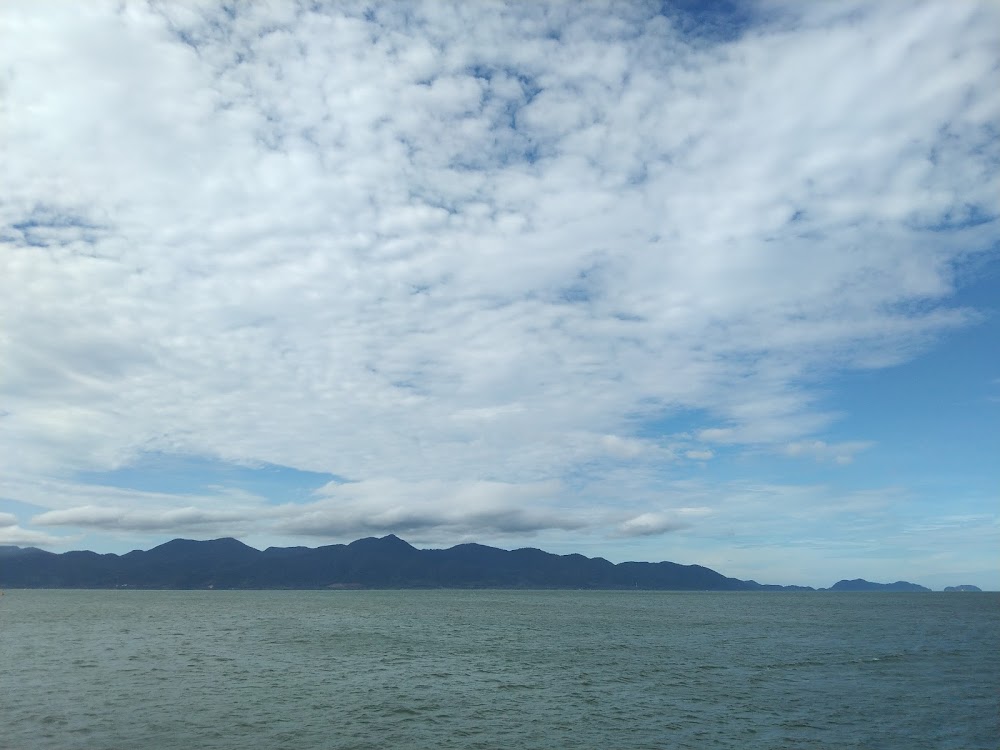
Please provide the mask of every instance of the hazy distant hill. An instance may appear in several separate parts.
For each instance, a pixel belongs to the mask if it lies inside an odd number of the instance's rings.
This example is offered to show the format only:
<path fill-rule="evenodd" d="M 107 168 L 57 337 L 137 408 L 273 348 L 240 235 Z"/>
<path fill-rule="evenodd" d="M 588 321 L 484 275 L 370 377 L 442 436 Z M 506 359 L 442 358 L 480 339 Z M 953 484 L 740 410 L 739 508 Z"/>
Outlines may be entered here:
<path fill-rule="evenodd" d="M 966 584 L 964 585 L 952 586 L 948 586 L 944 588 L 944 592 L 983 592 L 978 586 Z"/>
<path fill-rule="evenodd" d="M 510 551 L 477 544 L 463 544 L 447 549 L 417 549 L 392 534 L 381 538 L 364 538 L 346 545 L 256 549 L 230 538 L 208 541 L 174 540 L 147 551 L 136 550 L 123 555 L 79 551 L 56 554 L 34 548 L 0 547 L 0 588 L 154 588 L 177 589 L 466 588 L 615 589 L 726 591 L 811 590 L 806 587 L 767 585 L 731 578 L 705 567 L 664 562 L 624 562 L 616 565 L 602 558 L 588 558 L 578 554 L 557 555 L 530 548 Z M 914 584 L 872 584 L 865 581 L 841 581 L 830 590 L 928 590 Z"/>
<path fill-rule="evenodd" d="M 893 583 L 875 583 L 862 579 L 856 579 L 852 580 L 840 580 L 828 590 L 833 591 L 849 592 L 868 591 L 899 592 L 926 592 L 931 590 L 923 586 L 905 581 L 897 581 Z"/>

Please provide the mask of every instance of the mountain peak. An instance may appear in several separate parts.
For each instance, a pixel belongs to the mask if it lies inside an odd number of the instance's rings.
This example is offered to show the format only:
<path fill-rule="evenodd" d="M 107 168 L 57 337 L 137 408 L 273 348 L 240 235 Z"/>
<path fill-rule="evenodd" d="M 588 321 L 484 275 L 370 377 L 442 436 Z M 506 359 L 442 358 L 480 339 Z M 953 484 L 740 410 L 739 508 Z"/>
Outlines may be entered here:
<path fill-rule="evenodd" d="M 150 549 L 146 554 L 166 557 L 183 556 L 188 557 L 193 556 L 202 557 L 209 556 L 213 557 L 222 555 L 227 556 L 243 556 L 257 554 L 258 550 L 236 539 L 229 537 L 209 540 L 196 540 L 180 538 L 174 539 Z"/>
<path fill-rule="evenodd" d="M 356 540 L 347 545 L 348 547 L 359 548 L 397 549 L 416 550 L 409 543 L 394 534 L 389 534 L 382 537 L 367 537 Z"/>
<path fill-rule="evenodd" d="M 414 549 L 409 543 L 394 534 L 391 533 L 380 538 L 378 541 L 397 546 L 403 546 L 407 548 Z"/>

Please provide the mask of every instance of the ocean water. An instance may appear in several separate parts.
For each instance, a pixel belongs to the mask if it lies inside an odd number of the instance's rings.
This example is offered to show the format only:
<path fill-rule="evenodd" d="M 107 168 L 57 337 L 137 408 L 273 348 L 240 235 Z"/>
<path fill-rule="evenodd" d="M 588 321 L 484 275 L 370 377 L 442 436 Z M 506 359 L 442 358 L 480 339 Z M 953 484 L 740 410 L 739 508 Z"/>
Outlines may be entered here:
<path fill-rule="evenodd" d="M 18 750 L 41 748 L 591 748 L 866 748 L 997 750 L 1000 741 L 1000 594 L 913 594 L 432 591 L 195 591 L 9 591 L 0 600 L 0 747 Z"/>

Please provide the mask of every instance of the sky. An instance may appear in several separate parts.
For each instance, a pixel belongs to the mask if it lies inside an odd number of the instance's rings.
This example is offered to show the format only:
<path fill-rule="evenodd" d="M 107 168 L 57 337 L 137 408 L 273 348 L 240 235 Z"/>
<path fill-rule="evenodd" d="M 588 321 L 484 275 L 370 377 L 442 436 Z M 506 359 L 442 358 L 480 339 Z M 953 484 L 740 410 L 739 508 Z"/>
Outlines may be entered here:
<path fill-rule="evenodd" d="M 828 586 L 842 578 L 1000 588 L 1000 4 L 989 2 L 456 2 L 7 2 L 0 14 L 0 544 L 119 553 L 176 538 L 236 537 L 256 547 L 329 544 L 394 533 L 421 548 L 476 542 L 626 560 L 672 560 L 766 583 Z"/>

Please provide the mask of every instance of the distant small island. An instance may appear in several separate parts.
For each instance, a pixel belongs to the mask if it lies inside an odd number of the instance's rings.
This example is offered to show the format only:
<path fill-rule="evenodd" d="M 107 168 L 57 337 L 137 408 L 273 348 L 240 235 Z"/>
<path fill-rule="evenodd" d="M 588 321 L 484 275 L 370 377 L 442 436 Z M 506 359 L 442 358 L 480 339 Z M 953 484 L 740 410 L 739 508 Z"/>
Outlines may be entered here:
<path fill-rule="evenodd" d="M 951 586 L 945 587 L 944 590 L 946 592 L 982 592 L 982 589 L 974 585 L 964 584 L 965 585 Z"/>
<path fill-rule="evenodd" d="M 897 581 L 893 583 L 875 583 L 862 579 L 855 579 L 853 580 L 843 580 L 839 581 L 830 588 L 829 591 L 854 592 L 869 592 L 873 591 L 892 592 L 928 592 L 932 589 L 923 586 L 905 581 Z"/>
<path fill-rule="evenodd" d="M 176 539 L 146 551 L 136 550 L 123 555 L 75 551 L 58 554 L 31 547 L 0 546 L 0 588 L 165 589 L 388 589 L 405 588 L 648 590 L 673 591 L 817 591 L 810 587 L 767 584 L 727 577 L 707 567 L 669 562 L 625 562 L 617 564 L 577 554 L 558 555 L 532 548 L 508 550 L 472 543 L 441 549 L 418 549 L 393 534 L 378 538 L 369 537 L 344 545 L 256 549 L 232 538 L 203 541 Z M 859 579 L 842 581 L 823 591 L 842 592 L 868 591 L 923 592 L 930 589 L 906 581 L 884 584 Z"/>

